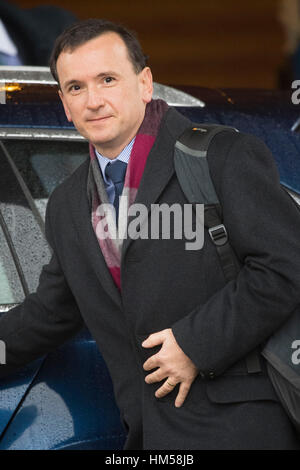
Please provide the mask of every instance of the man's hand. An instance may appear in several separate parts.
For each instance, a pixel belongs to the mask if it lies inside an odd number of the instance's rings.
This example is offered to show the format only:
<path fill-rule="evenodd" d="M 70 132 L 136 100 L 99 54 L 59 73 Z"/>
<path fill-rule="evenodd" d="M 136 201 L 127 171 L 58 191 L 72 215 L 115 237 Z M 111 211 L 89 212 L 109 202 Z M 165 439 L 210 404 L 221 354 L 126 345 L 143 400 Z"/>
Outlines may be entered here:
<path fill-rule="evenodd" d="M 171 329 L 166 329 L 152 334 L 142 343 L 142 347 L 149 348 L 162 344 L 160 351 L 156 354 L 150 357 L 143 365 L 144 370 L 149 371 L 158 367 L 157 370 L 146 376 L 145 380 L 148 384 L 160 381 L 167 378 L 163 385 L 156 391 L 155 396 L 159 398 L 163 397 L 173 390 L 176 384 L 180 383 L 179 390 L 175 402 L 175 407 L 181 407 L 187 396 L 192 383 L 197 375 L 198 371 L 194 364 L 178 345 Z"/>

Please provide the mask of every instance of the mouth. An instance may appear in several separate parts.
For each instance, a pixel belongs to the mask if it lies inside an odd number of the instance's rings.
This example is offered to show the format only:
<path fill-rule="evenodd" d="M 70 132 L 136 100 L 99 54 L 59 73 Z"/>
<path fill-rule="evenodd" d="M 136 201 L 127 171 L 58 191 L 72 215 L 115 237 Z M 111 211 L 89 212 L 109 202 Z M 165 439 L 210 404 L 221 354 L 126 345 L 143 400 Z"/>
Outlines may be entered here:
<path fill-rule="evenodd" d="M 112 116 L 103 116 L 105 117 L 100 117 L 86 120 L 89 122 L 99 122 L 104 121 L 110 118 Z"/>

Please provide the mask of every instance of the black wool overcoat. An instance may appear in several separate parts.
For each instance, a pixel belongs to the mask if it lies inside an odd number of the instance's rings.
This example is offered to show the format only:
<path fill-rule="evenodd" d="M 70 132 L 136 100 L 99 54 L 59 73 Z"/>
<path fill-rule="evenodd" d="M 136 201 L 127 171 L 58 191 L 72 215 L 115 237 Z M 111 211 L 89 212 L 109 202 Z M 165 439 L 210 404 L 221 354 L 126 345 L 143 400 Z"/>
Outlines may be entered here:
<path fill-rule="evenodd" d="M 208 153 L 210 171 L 223 211 L 223 215 L 232 246 L 243 265 L 237 279 L 226 284 L 215 248 L 206 232 L 203 249 L 186 251 L 185 239 L 126 239 L 123 244 L 121 273 L 122 295 L 117 289 L 107 268 L 92 227 L 87 192 L 88 161 L 52 193 L 48 206 L 46 221 L 46 234 L 53 251 L 51 262 L 43 268 L 37 292 L 0 319 L 0 337 L 7 345 L 7 370 L 32 360 L 66 341 L 81 328 L 84 321 L 95 339 L 111 373 L 116 398 L 124 423 L 128 430 L 126 449 L 289 449 L 298 447 L 292 427 L 275 394 L 261 358 L 261 372 L 248 375 L 245 359 L 248 353 L 261 345 L 291 314 L 299 302 L 300 282 L 300 218 L 297 210 L 280 185 L 274 161 L 265 145 L 255 137 L 240 133 L 224 132 L 215 137 Z M 145 204 L 150 214 L 151 204 L 187 204 L 186 199 L 179 185 L 174 169 L 173 154 L 175 140 L 192 123 L 173 109 L 169 109 L 164 117 L 155 143 L 149 155 L 135 202 Z M 143 362 L 160 348 L 144 349 L 140 344 L 149 334 L 171 327 L 180 347 L 193 361 L 200 372 L 193 383 L 184 405 L 178 409 L 173 405 L 179 387 L 162 399 L 155 398 L 154 393 L 160 384 L 145 384 Z"/>

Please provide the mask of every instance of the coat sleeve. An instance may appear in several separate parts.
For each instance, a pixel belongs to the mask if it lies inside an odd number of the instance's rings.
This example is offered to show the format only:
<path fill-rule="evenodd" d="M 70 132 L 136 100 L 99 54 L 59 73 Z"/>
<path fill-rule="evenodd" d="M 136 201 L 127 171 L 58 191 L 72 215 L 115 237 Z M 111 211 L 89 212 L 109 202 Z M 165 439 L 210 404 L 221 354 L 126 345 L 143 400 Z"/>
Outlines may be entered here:
<path fill-rule="evenodd" d="M 218 375 L 264 342 L 292 313 L 300 302 L 300 213 L 288 194 L 282 189 L 274 159 L 266 146 L 257 138 L 241 133 L 234 141 L 219 166 L 220 180 L 217 191 L 223 210 L 223 220 L 228 232 L 231 245 L 243 265 L 236 279 L 228 283 L 204 304 L 174 324 L 172 330 L 179 345 L 204 375 L 210 374 Z"/>
<path fill-rule="evenodd" d="M 62 272 L 53 241 L 50 219 L 51 207 L 51 198 L 47 207 L 46 221 L 46 237 L 52 249 L 52 256 L 50 262 L 43 267 L 36 293 L 30 294 L 23 302 L 0 317 L 0 340 L 4 341 L 6 348 L 6 365 L 0 365 L 0 377 L 5 376 L 12 371 L 40 357 L 54 349 L 78 332 L 83 325 L 82 318 L 72 293 Z"/>

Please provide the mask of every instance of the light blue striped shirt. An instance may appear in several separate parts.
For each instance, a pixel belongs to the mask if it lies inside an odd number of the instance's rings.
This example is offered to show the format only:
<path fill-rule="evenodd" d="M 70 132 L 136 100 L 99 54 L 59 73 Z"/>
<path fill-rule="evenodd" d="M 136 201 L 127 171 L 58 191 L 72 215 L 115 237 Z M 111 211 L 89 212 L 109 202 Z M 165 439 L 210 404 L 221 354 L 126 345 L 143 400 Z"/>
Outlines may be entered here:
<path fill-rule="evenodd" d="M 112 160 L 102 155 L 95 149 L 95 151 L 99 164 L 102 174 L 107 193 L 109 202 L 113 204 L 114 199 L 115 195 L 115 191 L 113 183 L 110 179 L 106 177 L 105 172 L 106 166 L 108 163 L 112 163 L 117 160 L 120 160 L 128 164 L 135 139 L 135 136 L 130 143 L 126 146 L 116 158 Z"/>

